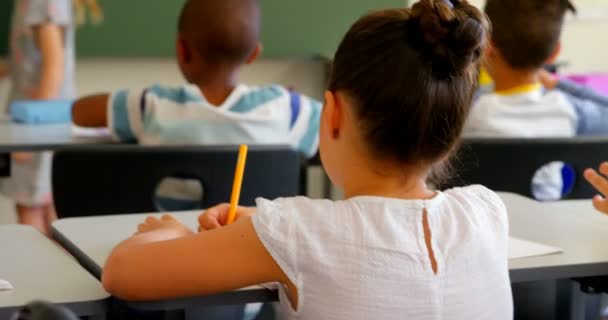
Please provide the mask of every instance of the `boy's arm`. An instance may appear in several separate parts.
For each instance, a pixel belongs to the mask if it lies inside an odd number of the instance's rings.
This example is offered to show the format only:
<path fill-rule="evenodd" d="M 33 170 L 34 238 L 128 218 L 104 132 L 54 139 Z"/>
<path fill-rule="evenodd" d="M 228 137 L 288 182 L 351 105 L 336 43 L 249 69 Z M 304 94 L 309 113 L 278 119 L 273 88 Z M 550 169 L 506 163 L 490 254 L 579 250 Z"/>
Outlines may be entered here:
<path fill-rule="evenodd" d="M 565 94 L 567 98 L 574 108 L 578 118 L 577 135 L 591 135 L 608 134 L 608 97 L 600 94 L 591 89 L 564 79 L 558 79 L 546 71 L 542 71 L 539 75 L 542 83 L 547 90 L 557 90 Z"/>
<path fill-rule="evenodd" d="M 58 25 L 50 23 L 38 25 L 33 28 L 37 44 L 41 54 L 41 72 L 40 81 L 36 89 L 30 93 L 30 98 L 37 100 L 47 100 L 57 98 L 64 79 L 64 55 L 63 28 Z"/>
<path fill-rule="evenodd" d="M 72 116 L 74 124 L 83 127 L 99 128 L 108 126 L 108 103 L 110 98 L 110 94 L 100 94 L 79 98 L 73 105 L 72 112 Z"/>
<path fill-rule="evenodd" d="M 100 94 L 81 98 L 74 103 L 72 109 L 72 116 L 74 124 L 84 127 L 103 128 L 108 128 L 116 140 L 120 142 L 127 143 L 137 142 L 144 129 L 143 121 L 144 115 L 148 108 L 153 108 L 153 106 L 147 104 L 146 95 L 147 89 L 141 90 L 119 90 L 110 94 Z"/>
<path fill-rule="evenodd" d="M 603 95 L 586 86 L 580 85 L 570 81 L 562 79 L 557 82 L 555 89 L 563 92 L 570 96 L 581 100 L 590 101 L 600 106 L 604 107 L 608 107 L 608 96 Z"/>
<path fill-rule="evenodd" d="M 574 108 L 578 118 L 577 135 L 603 135 L 608 134 L 608 98 L 597 93 L 592 90 L 565 80 L 560 80 L 555 89 L 562 91 L 567 97 Z"/>

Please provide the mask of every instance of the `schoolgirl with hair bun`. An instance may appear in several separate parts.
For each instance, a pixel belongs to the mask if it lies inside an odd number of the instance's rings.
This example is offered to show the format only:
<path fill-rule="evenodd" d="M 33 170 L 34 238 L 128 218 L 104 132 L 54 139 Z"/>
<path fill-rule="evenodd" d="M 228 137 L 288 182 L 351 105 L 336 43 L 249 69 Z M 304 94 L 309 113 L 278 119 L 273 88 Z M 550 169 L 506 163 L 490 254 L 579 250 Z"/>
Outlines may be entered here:
<path fill-rule="evenodd" d="M 236 223 L 226 226 L 227 204 L 212 208 L 199 218 L 202 233 L 193 234 L 173 218 L 149 219 L 140 226 L 139 234 L 120 245 L 112 254 L 104 271 L 104 283 L 109 291 L 121 298 L 146 300 L 214 293 L 266 282 L 279 282 L 280 303 L 278 308 L 281 319 L 512 319 L 513 311 L 508 268 L 508 221 L 505 206 L 496 194 L 480 185 L 438 192 L 426 181 L 449 157 L 458 144 L 476 86 L 478 64 L 488 38 L 489 24 L 485 16 L 464 0 L 422 0 L 409 9 L 396 9 L 373 12 L 359 19 L 346 34 L 336 54 L 321 121 L 320 150 L 323 164 L 334 184 L 344 189 L 346 201 L 314 200 L 301 197 L 258 201 L 256 208 L 239 208 Z"/>

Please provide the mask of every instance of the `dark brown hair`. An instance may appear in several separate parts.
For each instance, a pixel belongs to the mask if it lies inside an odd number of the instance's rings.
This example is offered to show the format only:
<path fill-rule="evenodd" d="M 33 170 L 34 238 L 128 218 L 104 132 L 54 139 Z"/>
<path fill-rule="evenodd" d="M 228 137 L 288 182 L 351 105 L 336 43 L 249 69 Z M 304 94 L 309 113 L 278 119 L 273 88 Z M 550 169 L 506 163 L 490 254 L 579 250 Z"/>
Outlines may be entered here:
<path fill-rule="evenodd" d="M 257 0 L 188 0 L 182 10 L 178 26 L 179 31 L 181 36 L 187 39 L 202 58 L 209 63 L 219 63 L 238 64 L 244 62 L 253 52 L 259 41 L 261 13 Z"/>
<path fill-rule="evenodd" d="M 353 105 L 366 143 L 376 155 L 409 164 L 434 164 L 452 151 L 460 136 L 469 111 L 473 94 L 477 83 L 478 63 L 486 42 L 489 25 L 485 16 L 477 9 L 464 0 L 422 0 L 409 9 L 397 9 L 375 12 L 365 16 L 354 24 L 341 43 L 335 57 L 329 88 L 333 92 L 342 92 Z"/>
<path fill-rule="evenodd" d="M 488 0 L 485 9 L 493 25 L 492 42 L 511 67 L 524 70 L 541 68 L 553 53 L 560 39 L 566 12 L 569 10 L 577 12 L 569 0 Z"/>

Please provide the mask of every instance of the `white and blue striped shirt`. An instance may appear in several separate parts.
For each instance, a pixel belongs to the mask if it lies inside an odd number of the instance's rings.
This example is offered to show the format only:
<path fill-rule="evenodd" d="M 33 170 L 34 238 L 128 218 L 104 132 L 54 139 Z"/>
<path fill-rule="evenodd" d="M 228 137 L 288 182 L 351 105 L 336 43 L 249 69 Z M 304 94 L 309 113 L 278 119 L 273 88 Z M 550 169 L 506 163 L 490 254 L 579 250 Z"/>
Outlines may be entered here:
<path fill-rule="evenodd" d="M 208 102 L 197 86 L 187 85 L 173 88 L 157 85 L 140 90 L 124 90 L 115 92 L 109 100 L 108 111 L 109 127 L 117 140 L 123 142 L 137 142 L 141 144 L 156 145 L 194 144 L 201 145 L 234 144 L 288 144 L 309 157 L 315 156 L 318 148 L 318 137 L 321 109 L 321 103 L 317 101 L 290 91 L 280 86 L 252 87 L 239 84 L 221 106 L 215 106 Z"/>

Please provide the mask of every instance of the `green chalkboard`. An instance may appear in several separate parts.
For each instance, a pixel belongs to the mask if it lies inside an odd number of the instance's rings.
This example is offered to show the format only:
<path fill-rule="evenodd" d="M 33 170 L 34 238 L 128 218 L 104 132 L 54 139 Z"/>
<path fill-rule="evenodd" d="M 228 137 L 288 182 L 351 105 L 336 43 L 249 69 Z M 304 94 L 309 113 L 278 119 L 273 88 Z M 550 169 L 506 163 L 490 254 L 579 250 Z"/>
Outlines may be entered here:
<path fill-rule="evenodd" d="M 265 48 L 264 55 L 268 57 L 283 57 L 321 55 L 332 54 L 342 36 L 355 19 L 368 11 L 381 8 L 405 6 L 406 0 L 259 0 L 263 11 L 262 39 Z M 177 20 L 184 0 L 99 0 L 105 12 L 106 20 L 102 26 L 86 26 L 78 30 L 77 44 L 79 56 L 114 57 L 164 57 L 173 55 Z"/>
<path fill-rule="evenodd" d="M 0 0 L 0 57 L 6 56 L 8 54 L 9 40 L 9 31 L 11 22 L 11 18 L 13 9 L 13 1 L 9 0 Z"/>

